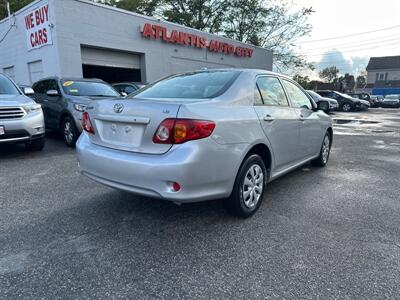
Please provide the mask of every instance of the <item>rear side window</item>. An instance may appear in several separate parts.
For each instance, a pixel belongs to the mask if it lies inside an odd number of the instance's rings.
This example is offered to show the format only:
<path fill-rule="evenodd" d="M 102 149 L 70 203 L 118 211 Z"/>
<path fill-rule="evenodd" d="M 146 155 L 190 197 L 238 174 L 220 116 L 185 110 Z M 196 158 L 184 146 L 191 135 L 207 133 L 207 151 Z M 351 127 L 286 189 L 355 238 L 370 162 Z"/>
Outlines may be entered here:
<path fill-rule="evenodd" d="M 230 70 L 223 70 L 219 71 L 212 71 L 194 72 L 171 76 L 156 82 L 144 88 L 139 90 L 132 95 L 133 98 L 139 98 L 170 99 L 174 98 L 181 99 L 187 98 L 188 99 L 204 99 L 216 97 L 224 93 L 232 84 L 240 73 L 240 71 Z"/>
<path fill-rule="evenodd" d="M 263 77 L 265 76 L 257 78 L 257 86 L 260 92 L 263 104 L 263 105 L 274 106 L 289 106 L 285 93 L 281 84 L 278 78 L 274 77 Z"/>
<path fill-rule="evenodd" d="M 285 87 L 289 97 L 292 103 L 293 107 L 300 108 L 312 109 L 313 107 L 310 100 L 306 94 L 297 86 L 293 83 L 286 80 L 282 80 Z"/>

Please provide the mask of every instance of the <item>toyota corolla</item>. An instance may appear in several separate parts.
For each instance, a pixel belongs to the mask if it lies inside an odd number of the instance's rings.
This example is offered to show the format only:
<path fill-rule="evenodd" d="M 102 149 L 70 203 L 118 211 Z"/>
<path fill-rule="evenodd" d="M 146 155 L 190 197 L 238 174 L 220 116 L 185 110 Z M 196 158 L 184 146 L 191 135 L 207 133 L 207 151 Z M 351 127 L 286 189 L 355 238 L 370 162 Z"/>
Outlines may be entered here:
<path fill-rule="evenodd" d="M 329 108 L 329 102 L 321 101 L 317 105 L 299 85 L 285 76 L 261 70 L 220 69 L 194 72 L 170 76 L 147 86 L 126 98 L 91 102 L 83 115 L 84 134 L 78 139 L 77 150 L 81 173 L 102 184 L 137 194 L 160 198 L 180 203 L 219 199 L 225 199 L 232 212 L 241 217 L 250 217 L 260 206 L 268 183 L 282 175 L 308 162 L 318 166 L 325 166 L 329 158 L 333 135 L 331 120 L 323 111 Z"/>

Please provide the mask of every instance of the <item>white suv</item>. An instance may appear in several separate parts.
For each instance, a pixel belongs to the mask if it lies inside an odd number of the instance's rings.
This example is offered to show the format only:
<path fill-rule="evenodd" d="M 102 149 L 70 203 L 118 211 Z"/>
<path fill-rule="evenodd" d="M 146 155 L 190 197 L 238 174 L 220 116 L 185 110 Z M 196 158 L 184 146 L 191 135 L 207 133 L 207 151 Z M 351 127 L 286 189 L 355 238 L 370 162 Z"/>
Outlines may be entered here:
<path fill-rule="evenodd" d="M 40 105 L 22 93 L 21 91 L 11 79 L 0 73 L 0 144 L 5 143 L 25 143 L 28 148 L 34 150 L 42 150 L 45 143 L 45 132 L 43 112 Z"/>

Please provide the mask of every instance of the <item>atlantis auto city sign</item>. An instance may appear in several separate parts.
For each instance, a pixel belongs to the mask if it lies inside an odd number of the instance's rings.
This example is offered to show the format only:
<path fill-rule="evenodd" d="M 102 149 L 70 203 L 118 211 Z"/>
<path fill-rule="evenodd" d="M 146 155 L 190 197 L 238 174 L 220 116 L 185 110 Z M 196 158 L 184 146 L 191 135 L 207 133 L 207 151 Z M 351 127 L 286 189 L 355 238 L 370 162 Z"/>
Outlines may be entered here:
<path fill-rule="evenodd" d="M 172 43 L 181 45 L 185 45 L 197 48 L 203 49 L 207 49 L 212 52 L 218 52 L 223 53 L 228 55 L 233 54 L 239 57 L 252 57 L 253 49 L 245 47 L 238 46 L 225 42 L 214 40 L 209 41 L 204 37 L 195 34 L 174 30 L 170 31 L 165 27 L 158 25 L 147 23 L 140 27 L 142 37 L 157 40 L 161 40 L 167 43 Z"/>

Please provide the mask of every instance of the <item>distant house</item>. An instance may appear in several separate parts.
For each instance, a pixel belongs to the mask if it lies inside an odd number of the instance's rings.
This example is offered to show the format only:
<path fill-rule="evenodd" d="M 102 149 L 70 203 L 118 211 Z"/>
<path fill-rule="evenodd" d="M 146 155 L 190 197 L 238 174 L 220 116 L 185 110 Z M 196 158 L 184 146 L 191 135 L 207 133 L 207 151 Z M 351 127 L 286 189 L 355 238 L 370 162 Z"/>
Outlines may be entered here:
<path fill-rule="evenodd" d="M 386 57 L 371 57 L 368 64 L 367 69 L 367 83 L 366 88 L 372 91 L 372 94 L 377 95 L 400 94 L 400 56 L 388 56 Z"/>

